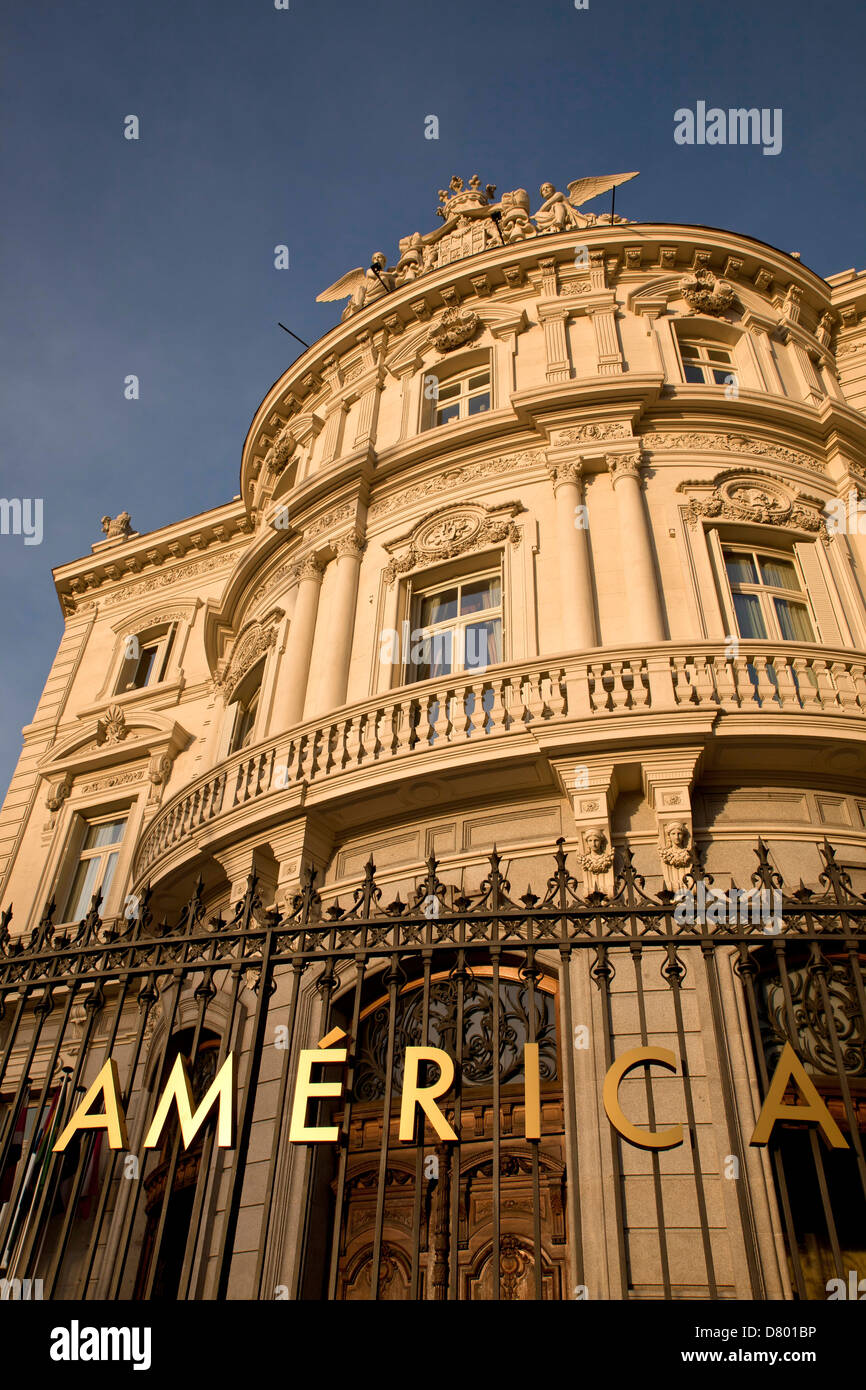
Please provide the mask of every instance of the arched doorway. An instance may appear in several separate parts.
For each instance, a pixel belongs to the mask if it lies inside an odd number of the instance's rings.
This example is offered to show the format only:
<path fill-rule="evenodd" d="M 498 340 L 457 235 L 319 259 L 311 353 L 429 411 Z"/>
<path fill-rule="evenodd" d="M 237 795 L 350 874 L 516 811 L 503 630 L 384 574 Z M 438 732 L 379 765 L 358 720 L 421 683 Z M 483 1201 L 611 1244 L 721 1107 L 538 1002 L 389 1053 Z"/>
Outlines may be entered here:
<path fill-rule="evenodd" d="M 370 1298 L 377 1220 L 382 1223 L 378 1297 L 391 1300 L 412 1298 L 411 1267 L 417 1242 L 418 1298 L 471 1300 L 495 1298 L 496 1211 L 498 1205 L 499 1299 L 514 1300 L 538 1297 L 535 1267 L 536 1234 L 541 1252 L 541 1298 L 556 1299 L 565 1296 L 567 1247 L 565 1145 L 561 1071 L 557 1041 L 556 981 L 540 971 L 530 983 L 516 965 L 503 960 L 498 969 L 499 1017 L 496 1037 L 493 968 L 489 963 L 474 964 L 464 977 L 462 1009 L 458 1006 L 458 984 L 453 972 L 439 971 L 430 980 L 426 1038 L 423 1026 L 423 989 L 420 975 L 402 985 L 397 998 L 389 1132 L 383 1178 L 383 1133 L 390 1002 L 376 978 L 369 982 L 354 1052 L 355 1062 L 342 1203 L 331 1215 L 331 1241 L 339 1222 L 339 1250 L 335 1297 L 348 1300 Z M 459 1145 L 435 1139 L 428 1124 L 424 1144 L 399 1142 L 398 1127 L 406 1046 L 430 1045 L 457 1057 L 458 1014 L 462 1011 L 462 1062 L 455 1075 L 454 1092 L 459 1091 Z M 524 1046 L 533 1037 L 539 1048 L 541 1139 L 532 1143 L 525 1138 Z M 455 1093 L 448 1092 L 438 1103 L 450 1122 L 454 1121 Z M 332 1204 L 339 1195 L 335 1166 L 329 1185 Z M 498 1128 L 498 1181 L 494 1180 L 494 1134 Z M 498 1069 L 498 1114 L 494 1109 L 494 1070 Z M 422 1085 L 437 1079 L 433 1066 Z"/>

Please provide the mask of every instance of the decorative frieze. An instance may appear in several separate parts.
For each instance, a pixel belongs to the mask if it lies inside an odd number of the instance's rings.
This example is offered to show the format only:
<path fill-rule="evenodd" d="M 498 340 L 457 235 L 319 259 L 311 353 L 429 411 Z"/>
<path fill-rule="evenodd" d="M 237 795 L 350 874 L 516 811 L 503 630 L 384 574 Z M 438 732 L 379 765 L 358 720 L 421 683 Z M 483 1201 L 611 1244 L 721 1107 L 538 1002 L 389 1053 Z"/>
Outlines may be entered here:
<path fill-rule="evenodd" d="M 771 442 L 757 439 L 743 434 L 730 432 L 726 433 L 693 432 L 665 433 L 651 431 L 640 436 L 641 446 L 651 450 L 689 450 L 699 452 L 724 452 L 753 455 L 822 473 L 826 472 L 826 465 L 801 451 Z"/>
<path fill-rule="evenodd" d="M 592 423 L 553 432 L 550 442 L 555 446 L 562 446 L 574 444 L 588 444 L 629 438 L 633 436 L 630 425 L 624 420 Z"/>
<path fill-rule="evenodd" d="M 457 490 L 467 484 L 486 477 L 513 472 L 523 468 L 543 466 L 545 462 L 545 452 L 541 449 L 515 452 L 492 457 L 441 471 L 433 477 L 414 484 L 386 498 L 373 502 L 368 513 L 368 520 L 374 521 L 430 497 Z"/>

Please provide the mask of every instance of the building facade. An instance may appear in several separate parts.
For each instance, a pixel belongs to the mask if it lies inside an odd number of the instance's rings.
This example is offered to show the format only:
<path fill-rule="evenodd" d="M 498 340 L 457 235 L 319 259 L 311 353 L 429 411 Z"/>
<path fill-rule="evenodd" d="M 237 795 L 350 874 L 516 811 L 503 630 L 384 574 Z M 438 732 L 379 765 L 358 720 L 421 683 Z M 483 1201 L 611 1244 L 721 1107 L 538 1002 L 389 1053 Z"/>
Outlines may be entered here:
<path fill-rule="evenodd" d="M 341 320 L 269 388 L 243 443 L 240 495 L 220 508 L 140 536 L 122 514 L 88 555 L 53 572 L 66 626 L 0 816 L 3 924 L 1 1276 L 45 1278 L 54 1297 L 825 1298 L 828 1279 L 866 1276 L 864 923 L 866 903 L 866 273 L 819 277 L 795 258 L 737 232 L 586 216 L 549 184 L 535 216 L 522 189 L 504 196 L 456 178 L 440 195 L 441 226 L 341 279 L 324 297 L 349 299 Z M 230 1054 L 237 1086 L 237 1142 L 221 1149 L 208 1122 L 187 1145 L 171 1123 L 150 1151 L 141 1142 L 176 1055 L 183 1054 L 197 1102 Z M 437 1047 L 454 1059 L 454 1077 L 437 1102 L 458 1138 L 397 1128 L 409 1045 Z M 288 1133 L 301 1054 L 329 1035 L 340 1095 L 319 1105 L 338 1142 L 294 1142 Z M 784 1116 L 763 1145 L 752 1138 L 786 1044 L 790 1044 L 838 1131 Z M 49 1145 L 110 1057 L 130 1130 L 119 1149 L 83 1130 L 61 1154 Z M 610 1093 L 617 1059 L 648 1046 L 672 1057 L 634 1063 Z"/>

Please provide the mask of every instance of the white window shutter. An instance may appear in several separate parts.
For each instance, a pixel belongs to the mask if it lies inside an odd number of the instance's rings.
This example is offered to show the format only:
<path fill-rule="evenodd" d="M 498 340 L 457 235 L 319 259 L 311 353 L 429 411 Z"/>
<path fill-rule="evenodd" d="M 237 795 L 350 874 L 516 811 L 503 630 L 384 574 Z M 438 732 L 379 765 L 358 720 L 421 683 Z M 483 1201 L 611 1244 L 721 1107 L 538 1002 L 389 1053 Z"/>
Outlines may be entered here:
<path fill-rule="evenodd" d="M 843 646 L 842 632 L 836 613 L 836 605 L 840 602 L 835 594 L 831 594 L 817 550 L 820 541 L 796 543 L 795 548 L 821 641 L 830 646 Z"/>

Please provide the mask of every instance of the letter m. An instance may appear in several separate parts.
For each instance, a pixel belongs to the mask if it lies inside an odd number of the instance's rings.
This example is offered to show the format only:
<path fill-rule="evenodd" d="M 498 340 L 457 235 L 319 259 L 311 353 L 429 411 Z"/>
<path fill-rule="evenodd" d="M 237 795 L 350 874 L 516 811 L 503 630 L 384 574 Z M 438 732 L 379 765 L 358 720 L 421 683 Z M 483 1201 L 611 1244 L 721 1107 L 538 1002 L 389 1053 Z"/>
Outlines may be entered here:
<path fill-rule="evenodd" d="M 743 108 L 729 109 L 728 116 L 728 144 L 757 144 L 760 140 L 760 111 L 756 108 L 747 109 Z"/>
<path fill-rule="evenodd" d="M 215 1077 L 197 1110 L 193 1113 L 194 1100 L 190 1081 L 182 1055 L 178 1054 L 144 1141 L 144 1149 L 157 1147 L 160 1135 L 170 1112 L 172 1103 L 176 1103 L 184 1149 L 188 1148 L 211 1109 L 218 1101 L 217 1147 L 232 1148 L 234 1139 L 233 1068 L 233 1054 L 230 1053 Z"/>

